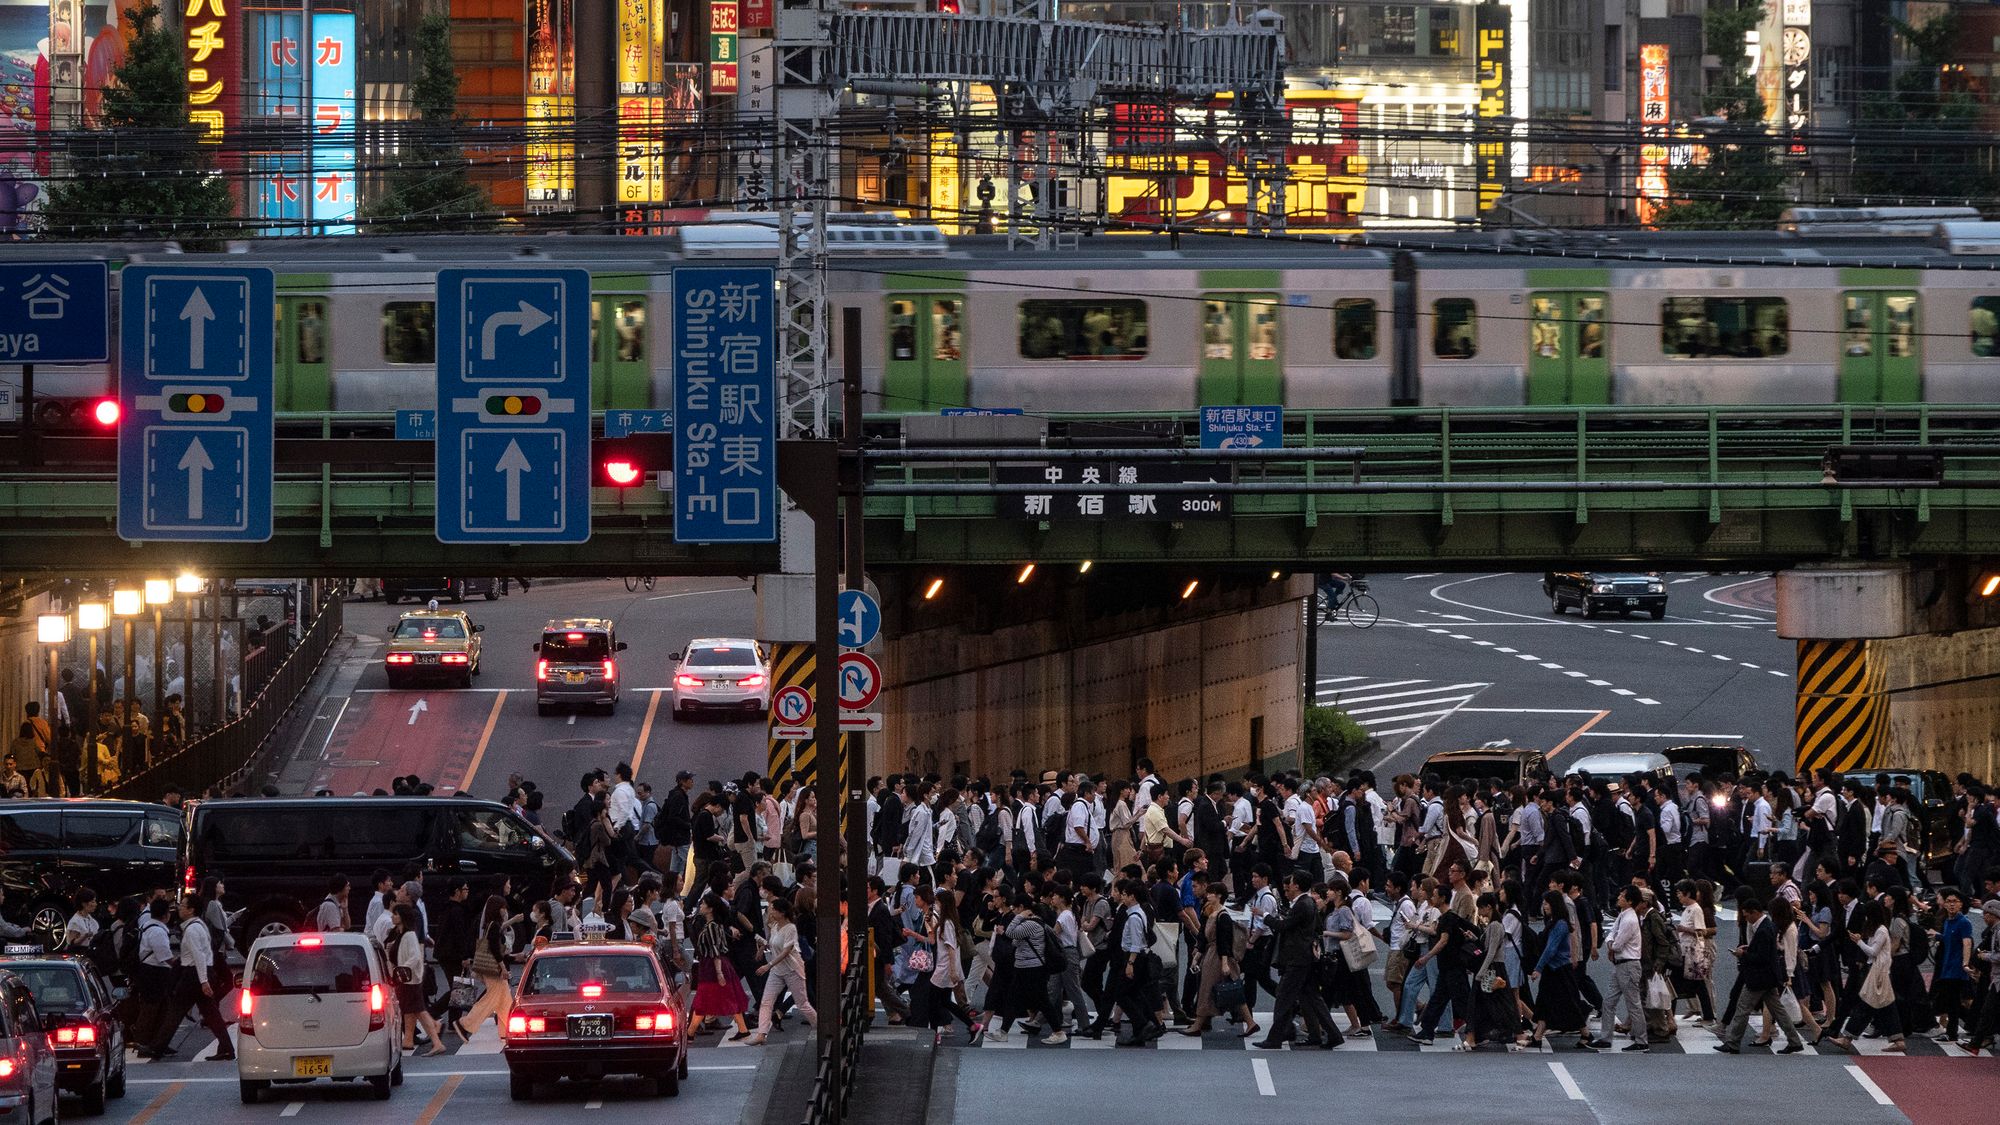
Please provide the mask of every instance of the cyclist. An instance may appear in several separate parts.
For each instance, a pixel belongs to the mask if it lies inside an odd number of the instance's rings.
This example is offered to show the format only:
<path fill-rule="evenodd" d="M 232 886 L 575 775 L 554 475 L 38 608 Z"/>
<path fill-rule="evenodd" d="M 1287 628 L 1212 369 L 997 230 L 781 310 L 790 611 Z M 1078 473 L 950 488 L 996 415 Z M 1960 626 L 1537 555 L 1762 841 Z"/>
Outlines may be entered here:
<path fill-rule="evenodd" d="M 1317 586 L 1326 599 L 1329 611 L 1339 608 L 1352 580 L 1352 575 L 1337 572 L 1320 575 Z"/>

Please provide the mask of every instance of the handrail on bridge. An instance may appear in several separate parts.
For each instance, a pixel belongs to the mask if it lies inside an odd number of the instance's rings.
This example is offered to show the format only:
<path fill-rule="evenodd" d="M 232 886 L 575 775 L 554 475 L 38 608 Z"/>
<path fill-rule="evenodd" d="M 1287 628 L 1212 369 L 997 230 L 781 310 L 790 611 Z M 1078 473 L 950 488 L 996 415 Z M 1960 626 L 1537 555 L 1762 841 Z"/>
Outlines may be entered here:
<path fill-rule="evenodd" d="M 839 1032 L 830 1052 L 822 1052 L 815 1068 L 815 1077 L 803 1125 L 824 1125 L 844 1119 L 853 1090 L 864 1038 L 873 1017 L 873 995 L 870 984 L 873 962 L 871 935 L 864 929 L 862 933 L 850 938 L 839 1003 Z"/>

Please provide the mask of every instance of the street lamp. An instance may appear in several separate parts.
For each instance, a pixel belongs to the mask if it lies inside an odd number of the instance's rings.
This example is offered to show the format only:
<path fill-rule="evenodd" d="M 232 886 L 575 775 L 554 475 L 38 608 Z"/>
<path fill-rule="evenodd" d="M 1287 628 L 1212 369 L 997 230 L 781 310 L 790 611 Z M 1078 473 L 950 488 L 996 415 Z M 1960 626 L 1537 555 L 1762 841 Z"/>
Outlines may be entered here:
<path fill-rule="evenodd" d="M 162 606 L 173 599 L 173 582 L 168 579 L 149 579 L 144 580 L 143 591 L 145 605 L 152 607 L 153 691 L 154 708 L 152 713 L 156 722 L 164 709 L 164 652 Z"/>
<path fill-rule="evenodd" d="M 60 710 L 57 704 L 59 651 L 71 638 L 71 622 L 66 614 L 42 614 L 37 619 L 37 639 L 39 643 L 49 646 L 47 688 L 44 706 L 45 715 L 50 717 L 52 725 Z"/>
<path fill-rule="evenodd" d="M 123 646 L 124 650 L 123 677 L 123 700 L 114 700 L 114 713 L 122 724 L 129 721 L 129 708 L 134 698 L 136 673 L 134 643 L 134 618 L 144 609 L 143 591 L 137 588 L 120 588 L 113 592 L 112 608 L 115 616 L 123 619 Z"/>
<path fill-rule="evenodd" d="M 195 640 L 194 622 L 197 602 L 205 584 L 201 577 L 190 572 L 183 572 L 173 581 L 176 593 L 187 596 L 184 605 L 184 632 L 181 662 L 184 702 L 188 724 L 192 726 L 192 718 L 195 711 L 192 678 L 194 664 L 193 647 Z"/>
<path fill-rule="evenodd" d="M 193 595 L 198 594 L 203 590 L 204 580 L 195 574 L 183 572 L 173 580 L 174 589 L 176 593 L 184 595 Z"/>
<path fill-rule="evenodd" d="M 101 602 L 83 602 L 76 606 L 76 627 L 89 634 L 87 699 L 85 716 L 80 717 L 80 725 L 87 735 L 95 735 L 98 729 L 97 724 L 99 703 L 98 634 L 108 628 L 110 615 L 108 606 Z M 89 778 L 91 792 L 96 790 L 98 778 L 94 738 L 87 738 L 84 756 L 84 773 Z"/>

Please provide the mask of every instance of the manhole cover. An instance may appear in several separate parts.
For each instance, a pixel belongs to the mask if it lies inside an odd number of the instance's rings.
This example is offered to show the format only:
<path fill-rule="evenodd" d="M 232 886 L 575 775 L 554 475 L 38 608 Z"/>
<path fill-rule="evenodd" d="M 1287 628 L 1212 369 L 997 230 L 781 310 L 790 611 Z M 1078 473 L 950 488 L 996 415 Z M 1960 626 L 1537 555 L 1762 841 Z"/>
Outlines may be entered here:
<path fill-rule="evenodd" d="M 601 747 L 609 744 L 607 740 L 588 738 L 569 738 L 545 742 L 540 745 L 559 748 L 584 748 Z"/>

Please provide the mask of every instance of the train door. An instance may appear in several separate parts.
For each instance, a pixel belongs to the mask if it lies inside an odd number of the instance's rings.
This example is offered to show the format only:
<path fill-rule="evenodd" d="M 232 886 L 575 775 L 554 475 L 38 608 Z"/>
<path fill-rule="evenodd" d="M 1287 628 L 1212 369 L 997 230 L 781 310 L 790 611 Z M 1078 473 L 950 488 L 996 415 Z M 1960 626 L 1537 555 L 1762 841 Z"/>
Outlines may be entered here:
<path fill-rule="evenodd" d="M 1213 292 L 1202 295 L 1200 335 L 1201 356 L 1198 383 L 1198 406 L 1279 404 L 1283 402 L 1282 365 L 1278 319 L 1279 299 L 1271 293 Z"/>
<path fill-rule="evenodd" d="M 1849 290 L 1842 294 L 1843 310 L 1838 397 L 1844 403 L 1916 402 L 1921 394 L 1918 294 L 1908 290 Z"/>
<path fill-rule="evenodd" d="M 646 409 L 653 406 L 652 378 L 647 352 L 647 297 L 636 294 L 597 294 L 592 298 L 592 409 Z"/>
<path fill-rule="evenodd" d="M 1542 291 L 1529 294 L 1528 405 L 1575 405 L 1608 403 L 1610 387 L 1605 293 L 1598 291 Z"/>
<path fill-rule="evenodd" d="M 324 295 L 286 295 L 279 296 L 276 304 L 274 373 L 275 409 L 282 411 L 324 411 L 331 410 L 328 301 Z"/>
<path fill-rule="evenodd" d="M 964 293 L 899 293 L 888 296 L 886 310 L 887 343 L 882 406 L 870 408 L 895 413 L 927 412 L 970 405 L 966 357 L 966 305 Z"/>

